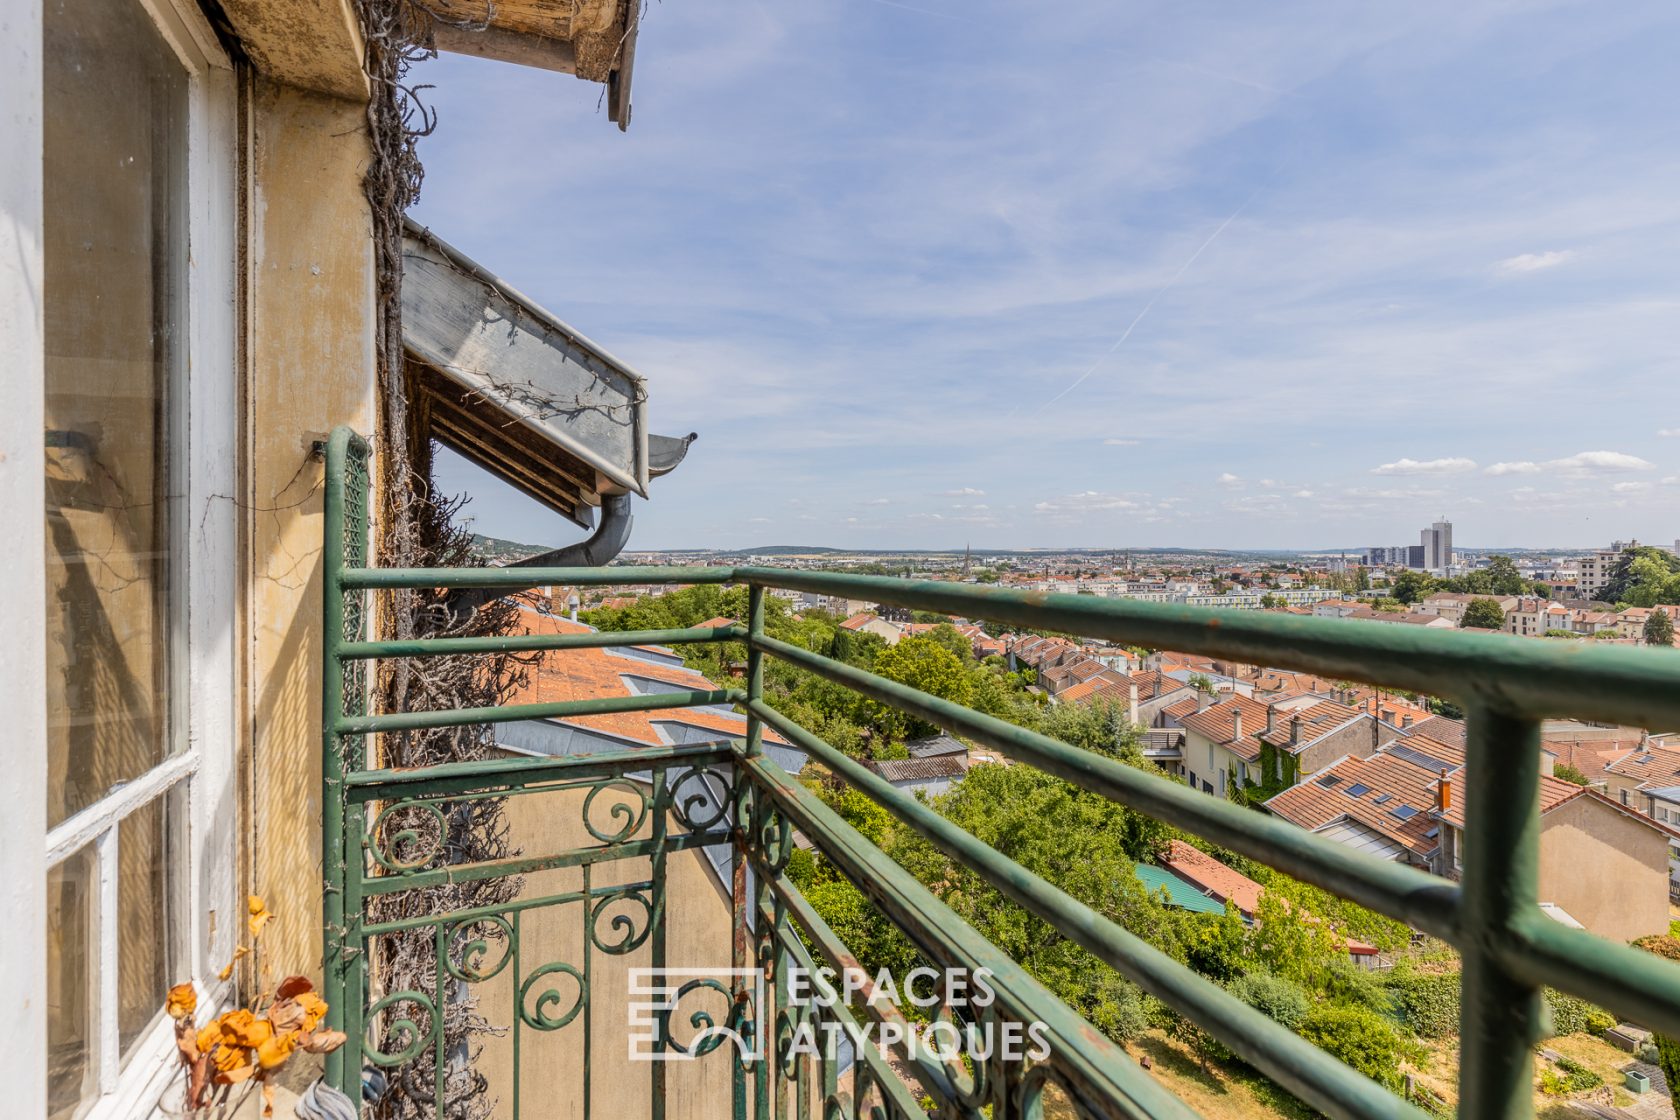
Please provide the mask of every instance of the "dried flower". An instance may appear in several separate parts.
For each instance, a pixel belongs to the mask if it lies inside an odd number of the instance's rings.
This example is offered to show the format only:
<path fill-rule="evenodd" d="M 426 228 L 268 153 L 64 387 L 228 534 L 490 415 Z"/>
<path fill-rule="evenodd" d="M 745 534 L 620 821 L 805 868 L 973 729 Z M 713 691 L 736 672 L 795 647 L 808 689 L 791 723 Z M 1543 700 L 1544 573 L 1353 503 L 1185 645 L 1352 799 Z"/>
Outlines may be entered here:
<path fill-rule="evenodd" d="M 222 1042 L 253 1049 L 274 1036 L 274 1029 L 267 1020 L 257 1018 L 249 1009 L 240 1008 L 223 1014 L 219 1020 Z"/>
<path fill-rule="evenodd" d="M 237 948 L 233 957 L 219 973 L 219 979 L 225 981 L 229 979 L 238 961 L 250 953 L 249 947 L 241 945 Z"/>
<path fill-rule="evenodd" d="M 195 1013 L 197 1005 L 196 992 L 192 984 L 188 982 L 175 985 L 169 989 L 166 999 L 166 1014 L 171 1018 L 178 1021 L 191 1018 Z"/>
<path fill-rule="evenodd" d="M 305 1014 L 303 1029 L 312 1032 L 325 1016 L 328 1010 L 328 1004 L 313 992 L 306 992 L 297 996 L 295 1001 L 303 1010 Z"/>
<path fill-rule="evenodd" d="M 275 1069 L 284 1064 L 291 1055 L 298 1035 L 289 1031 L 274 1035 L 257 1047 L 257 1059 L 261 1068 L 266 1071 Z"/>
<path fill-rule="evenodd" d="M 334 1030 L 323 1030 L 300 1035 L 297 1043 L 306 1051 L 315 1054 L 325 1054 L 336 1050 L 347 1041 L 347 1034 Z"/>
<path fill-rule="evenodd" d="M 263 928 L 273 917 L 262 898 L 255 894 L 248 896 L 248 909 L 249 913 L 248 926 L 253 937 L 259 936 Z"/>
<path fill-rule="evenodd" d="M 211 1053 L 211 1059 L 216 1071 L 216 1082 L 225 1084 L 234 1083 L 248 1079 L 254 1071 L 250 1065 L 249 1051 L 244 1048 L 221 1043 Z"/>
<path fill-rule="evenodd" d="M 307 976 L 295 975 L 286 978 L 278 986 L 276 992 L 276 999 L 294 999 L 302 993 L 313 991 L 313 983 Z"/>
<path fill-rule="evenodd" d="M 269 1008 L 266 1017 L 273 1026 L 276 1032 L 294 1031 L 304 1027 L 306 1019 L 306 1010 L 294 999 L 279 999 Z"/>

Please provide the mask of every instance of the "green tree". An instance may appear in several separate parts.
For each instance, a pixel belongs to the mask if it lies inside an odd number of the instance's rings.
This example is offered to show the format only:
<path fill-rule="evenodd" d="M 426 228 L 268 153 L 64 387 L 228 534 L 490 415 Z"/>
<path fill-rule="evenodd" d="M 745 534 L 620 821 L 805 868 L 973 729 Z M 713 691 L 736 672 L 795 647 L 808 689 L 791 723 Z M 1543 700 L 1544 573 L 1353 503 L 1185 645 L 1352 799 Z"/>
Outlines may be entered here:
<path fill-rule="evenodd" d="M 1435 578 L 1424 572 L 1408 570 L 1400 573 L 1393 578 L 1391 585 L 1391 597 L 1400 603 L 1410 604 L 1418 602 L 1434 591 L 1437 583 Z"/>
<path fill-rule="evenodd" d="M 1380 1014 L 1365 1008 L 1333 1004 L 1319 1004 L 1308 1012 L 1297 1029 L 1300 1035 L 1347 1065 L 1386 1086 L 1395 1087 L 1400 1080 L 1398 1065 L 1402 1052 L 1401 1039 L 1392 1023 Z"/>
<path fill-rule="evenodd" d="M 1281 594 L 1268 593 L 1261 596 L 1260 604 L 1263 609 L 1275 609 L 1285 607 L 1288 603 Z"/>
<path fill-rule="evenodd" d="M 1649 645 L 1670 646 L 1674 645 L 1674 628 L 1669 612 L 1657 608 L 1648 616 L 1643 628 L 1643 641 Z"/>
<path fill-rule="evenodd" d="M 1498 630 L 1503 628 L 1505 620 L 1504 612 L 1497 602 L 1490 598 L 1475 598 L 1467 605 L 1460 626 L 1464 628 L 1490 630 Z"/>
<path fill-rule="evenodd" d="M 1590 786 L 1590 780 L 1587 775 L 1577 768 L 1567 764 L 1554 765 L 1553 776 L 1561 780 L 1581 786 Z"/>
<path fill-rule="evenodd" d="M 1512 559 L 1503 555 L 1495 555 L 1485 570 L 1489 578 L 1490 592 L 1497 595 L 1524 595 L 1529 593 L 1530 589 L 1529 581 L 1521 575 Z"/>
<path fill-rule="evenodd" d="M 1680 1115 L 1680 1041 L 1666 1034 L 1656 1033 L 1652 1036 L 1658 1052 L 1659 1064 L 1669 1088 L 1670 1096 L 1677 1115 Z"/>
<path fill-rule="evenodd" d="M 924 636 L 937 643 L 949 651 L 965 664 L 973 663 L 973 643 L 952 625 L 947 622 L 937 625 Z"/>
<path fill-rule="evenodd" d="M 1247 1005 L 1256 1009 L 1286 1028 L 1294 1031 L 1306 1016 L 1311 1005 L 1307 992 L 1299 985 L 1264 971 L 1253 971 L 1238 977 L 1228 985 L 1230 992 Z"/>
<path fill-rule="evenodd" d="M 1680 557 L 1663 549 L 1645 546 L 1624 550 L 1618 559 L 1599 595 L 1602 600 L 1628 606 L 1653 606 L 1659 603 L 1680 604 Z"/>
<path fill-rule="evenodd" d="M 904 639 L 880 651 L 875 657 L 874 670 L 878 675 L 936 697 L 967 706 L 973 697 L 974 685 L 969 672 L 962 661 L 948 649 L 930 637 L 917 636 Z M 875 721 L 890 736 L 915 738 L 937 733 L 938 727 L 894 710 L 879 706 Z"/>

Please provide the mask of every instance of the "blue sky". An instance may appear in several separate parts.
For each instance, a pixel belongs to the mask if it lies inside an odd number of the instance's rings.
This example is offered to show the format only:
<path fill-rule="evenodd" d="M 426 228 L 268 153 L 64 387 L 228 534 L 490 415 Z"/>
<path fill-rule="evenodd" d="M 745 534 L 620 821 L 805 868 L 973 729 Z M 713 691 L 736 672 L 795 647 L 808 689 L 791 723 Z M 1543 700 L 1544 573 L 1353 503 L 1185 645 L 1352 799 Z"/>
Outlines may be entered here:
<path fill-rule="evenodd" d="M 441 123 L 421 149 L 428 170 L 418 218 L 648 376 L 655 431 L 701 433 L 686 462 L 638 504 L 633 548 L 805 543 L 847 547 L 1151 546 L 1320 547 L 1416 542 L 1418 527 L 1445 512 L 1466 546 L 1579 545 L 1680 538 L 1680 4 L 1658 2 L 1066 3 L 1053 6 L 937 0 L 663 0 L 643 20 L 629 134 L 608 124 L 595 87 L 567 76 L 452 56 L 418 68 Z M 442 481 L 468 493 L 481 531 L 536 541 L 567 541 L 577 532 L 458 462 Z"/>

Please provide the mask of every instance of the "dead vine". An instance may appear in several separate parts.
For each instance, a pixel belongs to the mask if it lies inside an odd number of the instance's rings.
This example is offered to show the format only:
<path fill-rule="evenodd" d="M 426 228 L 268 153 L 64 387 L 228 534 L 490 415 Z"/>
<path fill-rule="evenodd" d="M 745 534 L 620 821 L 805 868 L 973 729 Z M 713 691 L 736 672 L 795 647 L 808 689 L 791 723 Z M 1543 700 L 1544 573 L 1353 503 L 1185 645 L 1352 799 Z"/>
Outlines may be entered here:
<path fill-rule="evenodd" d="M 441 500 L 413 465 L 404 364 L 401 291 L 404 212 L 418 200 L 424 173 L 416 145 L 437 123 L 408 76 L 413 64 L 436 55 L 430 45 L 437 16 L 413 0 L 357 0 L 371 89 L 367 112 L 371 160 L 363 183 L 371 214 L 376 273 L 375 349 L 380 416 L 376 447 L 379 462 L 377 563 L 390 568 L 478 565 L 469 532 L 455 523 L 460 501 Z M 504 932 L 493 923 L 471 923 L 445 932 L 441 950 L 449 961 L 440 983 L 437 934 L 427 927 L 376 939 L 372 961 L 378 993 L 422 992 L 440 1014 L 444 1056 L 442 1109 L 438 1108 L 433 1048 L 392 1071 L 373 1111 L 382 1120 L 410 1120 L 440 1116 L 452 1120 L 488 1120 L 497 1105 L 476 1065 L 483 1035 L 497 1033 L 479 1010 L 470 979 L 474 952 L 500 953 Z M 375 690 L 380 710 L 391 712 L 490 706 L 505 703 L 522 683 L 527 657 L 496 655 L 383 661 Z M 401 807 L 390 814 L 389 828 L 423 836 L 429 826 L 439 834 L 429 865 L 473 863 L 512 856 L 501 799 L 434 802 L 435 810 Z M 376 623 L 381 637 L 487 636 L 515 632 L 519 608 L 509 599 L 493 601 L 464 620 L 447 609 L 440 592 L 392 592 Z M 366 920 L 387 922 L 509 902 L 520 890 L 520 880 L 505 877 L 398 892 L 370 900 Z M 480 726 L 389 734 L 378 744 L 383 767 L 411 767 L 489 757 L 495 749 L 490 727 Z M 382 1052 L 397 1052 L 409 1042 L 392 1018 L 369 1026 Z"/>

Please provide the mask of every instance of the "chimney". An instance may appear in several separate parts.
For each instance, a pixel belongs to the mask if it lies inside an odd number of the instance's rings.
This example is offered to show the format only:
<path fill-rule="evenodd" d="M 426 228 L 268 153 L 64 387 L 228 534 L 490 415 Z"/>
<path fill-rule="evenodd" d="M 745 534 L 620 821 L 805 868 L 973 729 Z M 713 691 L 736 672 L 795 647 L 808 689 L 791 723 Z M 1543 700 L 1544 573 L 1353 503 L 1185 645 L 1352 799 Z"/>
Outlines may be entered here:
<path fill-rule="evenodd" d="M 1243 730 L 1242 711 L 1239 705 L 1234 711 L 1233 724 L 1233 743 L 1240 742 L 1243 736 Z"/>
<path fill-rule="evenodd" d="M 1198 690 L 1196 702 L 1198 712 L 1204 711 L 1212 704 L 1212 697 L 1210 693 L 1205 692 Z"/>
<path fill-rule="evenodd" d="M 1270 737 L 1275 730 L 1276 718 L 1276 711 L 1274 706 L 1268 704 L 1266 712 L 1265 736 Z"/>
<path fill-rule="evenodd" d="M 569 611 L 569 620 L 575 623 L 579 621 L 578 616 L 580 601 L 578 594 L 574 591 L 569 596 L 567 600 L 567 604 Z"/>
<path fill-rule="evenodd" d="M 1292 746 L 1298 744 L 1300 740 L 1302 717 L 1297 713 L 1291 715 L 1290 722 L 1289 744 Z"/>
<path fill-rule="evenodd" d="M 1410 714 L 1402 714 L 1401 719 L 1401 725 L 1402 729 L 1408 729 L 1412 727 L 1415 718 Z"/>
<path fill-rule="evenodd" d="M 1437 782 L 1437 809 L 1444 812 L 1450 810 L 1452 806 L 1451 789 L 1449 781 L 1444 777 Z"/>
<path fill-rule="evenodd" d="M 1137 684 L 1133 683 L 1129 685 L 1128 698 L 1128 714 L 1129 722 L 1134 726 L 1139 726 L 1139 692 Z"/>

